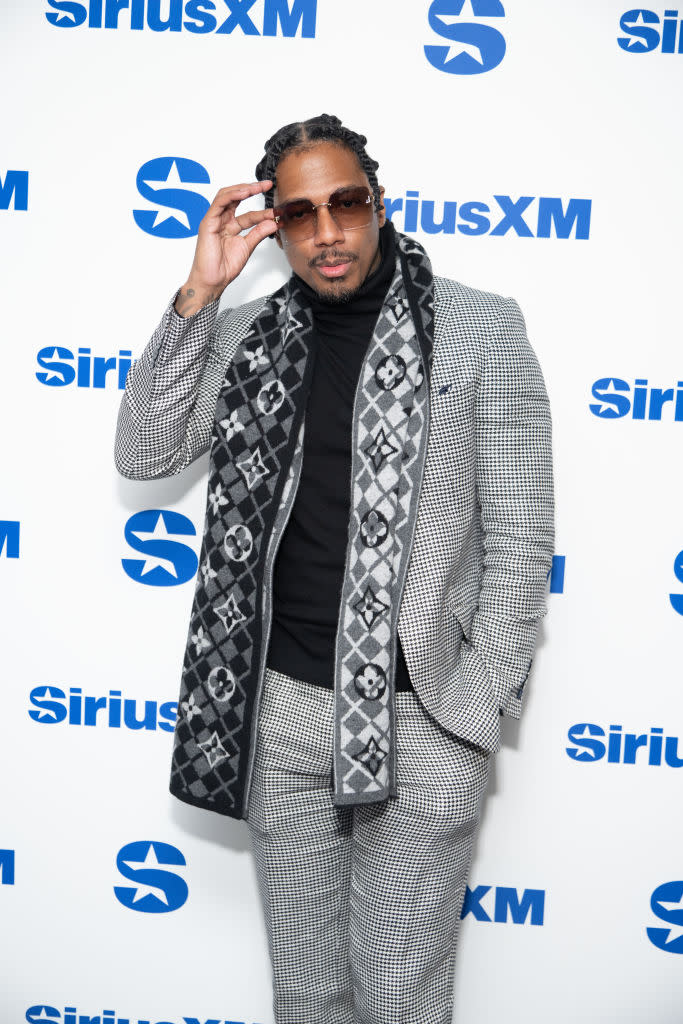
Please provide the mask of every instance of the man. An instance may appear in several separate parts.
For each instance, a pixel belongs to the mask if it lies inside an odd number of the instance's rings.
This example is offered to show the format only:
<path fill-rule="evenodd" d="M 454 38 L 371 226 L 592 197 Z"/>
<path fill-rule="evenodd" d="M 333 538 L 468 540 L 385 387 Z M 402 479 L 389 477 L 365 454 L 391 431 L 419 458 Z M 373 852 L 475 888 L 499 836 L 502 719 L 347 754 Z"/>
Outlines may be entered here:
<path fill-rule="evenodd" d="M 170 791 L 182 800 L 249 822 L 273 968 L 275 1021 L 279 1024 L 450 1024 L 456 942 L 467 873 L 491 757 L 500 747 L 500 715 L 519 718 L 553 551 L 551 423 L 544 381 L 516 303 L 433 276 L 425 250 L 387 222 L 376 170 L 361 137 L 330 115 L 281 128 L 266 144 L 256 183 L 220 189 L 202 222 L 192 268 L 126 383 L 117 433 L 117 469 L 133 479 L 170 476 L 211 447 L 206 523 L 181 685 Z M 274 236 L 293 272 L 275 295 L 217 315 L 219 298 L 267 236 Z M 238 215 L 240 201 L 263 192 L 266 209 Z"/>

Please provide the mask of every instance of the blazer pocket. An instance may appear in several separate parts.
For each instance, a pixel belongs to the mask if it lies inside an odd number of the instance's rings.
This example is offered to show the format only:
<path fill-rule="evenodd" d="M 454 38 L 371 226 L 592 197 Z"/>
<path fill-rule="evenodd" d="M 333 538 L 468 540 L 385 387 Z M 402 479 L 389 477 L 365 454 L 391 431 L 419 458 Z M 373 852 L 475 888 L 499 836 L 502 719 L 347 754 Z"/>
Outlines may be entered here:
<path fill-rule="evenodd" d="M 474 414 L 474 405 L 476 394 L 476 381 L 471 380 L 455 380 L 436 387 L 432 395 L 432 408 L 436 411 L 442 411 L 450 415 L 454 414 Z"/>
<path fill-rule="evenodd" d="M 467 611 L 454 600 L 451 598 L 446 602 L 449 610 L 459 625 L 465 639 L 469 641 L 471 633 L 472 622 L 474 614 L 474 609 L 471 613 Z"/>
<path fill-rule="evenodd" d="M 476 386 L 474 381 L 458 381 L 435 389 L 430 397 L 431 423 L 430 441 L 439 451 L 439 458 L 448 463 L 462 459 L 462 448 L 471 446 L 475 423 L 475 406 Z"/>

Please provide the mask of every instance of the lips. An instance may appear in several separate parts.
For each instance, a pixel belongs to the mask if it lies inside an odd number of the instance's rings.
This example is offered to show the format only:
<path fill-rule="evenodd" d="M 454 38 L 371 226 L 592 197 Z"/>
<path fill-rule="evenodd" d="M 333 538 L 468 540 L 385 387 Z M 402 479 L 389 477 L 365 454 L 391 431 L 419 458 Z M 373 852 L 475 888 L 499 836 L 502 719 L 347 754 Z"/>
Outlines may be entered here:
<path fill-rule="evenodd" d="M 319 265 L 317 268 L 322 275 L 328 278 L 334 278 L 343 276 L 351 265 L 351 261 L 347 261 L 343 262 L 335 262 Z"/>

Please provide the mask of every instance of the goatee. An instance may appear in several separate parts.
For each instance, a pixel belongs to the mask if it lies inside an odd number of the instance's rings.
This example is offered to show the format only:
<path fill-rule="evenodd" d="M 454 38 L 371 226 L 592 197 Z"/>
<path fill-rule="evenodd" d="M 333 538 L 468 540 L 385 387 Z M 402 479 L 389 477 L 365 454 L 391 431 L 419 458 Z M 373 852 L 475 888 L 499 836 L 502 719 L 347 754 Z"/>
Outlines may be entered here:
<path fill-rule="evenodd" d="M 316 288 L 313 289 L 319 300 L 331 305 L 343 305 L 349 303 L 358 293 L 362 286 L 362 284 L 354 288 L 341 288 L 329 291 L 321 291 Z"/>

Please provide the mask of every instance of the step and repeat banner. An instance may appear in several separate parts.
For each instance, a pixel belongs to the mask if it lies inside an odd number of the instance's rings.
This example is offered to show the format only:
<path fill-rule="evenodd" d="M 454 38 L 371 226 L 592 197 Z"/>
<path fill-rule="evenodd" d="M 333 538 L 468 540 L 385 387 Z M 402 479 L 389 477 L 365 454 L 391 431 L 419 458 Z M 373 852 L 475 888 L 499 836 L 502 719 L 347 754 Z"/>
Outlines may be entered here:
<path fill-rule="evenodd" d="M 393 223 L 425 244 L 437 273 L 518 300 L 547 381 L 554 426 L 558 538 L 524 717 L 503 722 L 503 746 L 492 768 L 463 911 L 456 979 L 456 1021 L 477 1024 L 499 1019 L 528 1024 L 679 1024 L 683 1019 L 683 690 L 680 667 L 683 636 L 683 368 L 680 307 L 683 156 L 678 112 L 683 80 L 683 9 L 629 7 L 623 0 L 6 0 L 1 5 L 0 269 L 3 289 L 2 458 L 0 556 L 3 632 L 0 855 L 2 1024 L 272 1024 L 270 967 L 246 824 L 180 805 L 167 791 L 173 726 L 206 497 L 206 458 L 172 479 L 137 483 L 119 478 L 112 462 L 116 417 L 126 375 L 190 268 L 199 222 L 219 187 L 252 179 L 266 139 L 281 125 L 327 111 L 367 135 Z M 266 240 L 221 302 L 232 306 L 276 289 L 289 271 L 277 246 Z"/>

